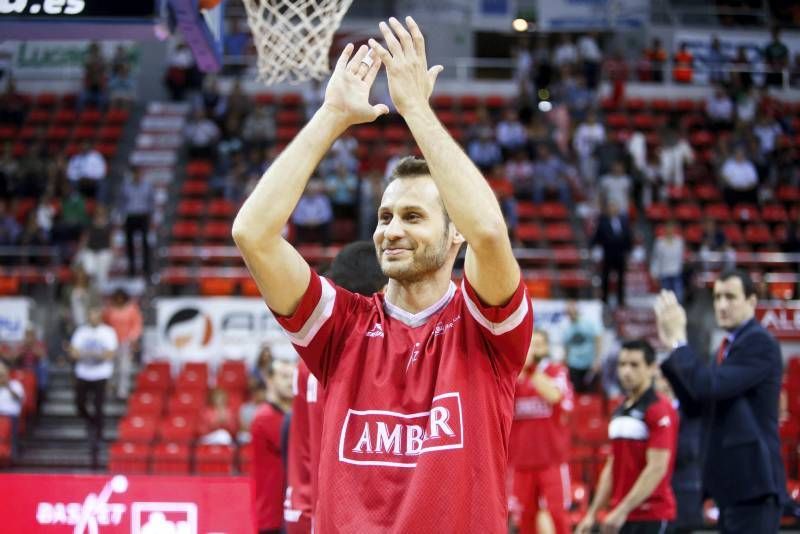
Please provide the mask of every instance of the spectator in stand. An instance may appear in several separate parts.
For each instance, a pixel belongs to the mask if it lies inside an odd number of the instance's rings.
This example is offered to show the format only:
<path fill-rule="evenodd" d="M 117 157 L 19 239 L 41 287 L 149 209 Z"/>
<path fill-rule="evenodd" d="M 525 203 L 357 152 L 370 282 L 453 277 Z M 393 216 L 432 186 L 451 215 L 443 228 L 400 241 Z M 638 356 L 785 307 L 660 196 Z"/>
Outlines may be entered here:
<path fill-rule="evenodd" d="M 728 59 L 722 51 L 720 40 L 715 34 L 712 38 L 706 62 L 709 72 L 709 81 L 713 84 L 722 84 L 726 82 L 728 78 L 727 67 Z"/>
<path fill-rule="evenodd" d="M 257 386 L 266 387 L 261 371 L 273 358 L 271 346 L 265 342 L 261 347 L 256 357 L 252 366 L 249 371 L 249 381 L 250 389 Z"/>
<path fill-rule="evenodd" d="M 14 156 L 13 150 L 14 146 L 10 140 L 6 140 L 3 145 L 2 155 L 0 155 L 0 198 L 5 198 L 12 195 L 14 189 L 14 185 L 17 180 L 17 175 L 20 167 L 18 158 Z"/>
<path fill-rule="evenodd" d="M 82 194 L 90 198 L 100 197 L 101 201 L 105 199 L 106 187 L 105 181 L 107 170 L 106 162 L 103 156 L 93 147 L 89 141 L 83 141 L 81 145 L 81 150 L 70 158 L 67 167 L 67 177 L 77 188 Z"/>
<path fill-rule="evenodd" d="M 783 252 L 790 253 L 800 253 L 800 211 L 795 218 L 787 224 L 787 234 L 782 247 Z"/>
<path fill-rule="evenodd" d="M 251 426 L 251 441 L 253 449 L 252 483 L 253 507 L 256 520 L 256 528 L 259 534 L 278 534 L 283 524 L 283 503 L 284 499 L 287 447 L 290 411 L 293 395 L 293 382 L 295 363 L 284 360 L 272 360 L 262 371 L 267 387 L 267 402 L 263 404 L 254 417 Z"/>
<path fill-rule="evenodd" d="M 534 78 L 534 90 L 548 89 L 554 78 L 553 55 L 550 49 L 546 36 L 541 35 L 537 42 L 533 52 Z"/>
<path fill-rule="evenodd" d="M 583 121 L 594 102 L 594 94 L 587 86 L 586 78 L 582 74 L 574 75 L 567 73 L 562 79 L 560 87 L 560 96 L 570 115 L 575 121 Z"/>
<path fill-rule="evenodd" d="M 734 104 L 730 97 L 721 86 L 716 86 L 713 90 L 712 94 L 706 99 L 705 106 L 705 111 L 710 123 L 712 129 L 717 133 L 722 130 L 729 130 L 733 127 L 734 113 Z"/>
<path fill-rule="evenodd" d="M 793 62 L 790 69 L 790 83 L 791 87 L 795 88 L 800 87 L 800 53 L 795 53 Z"/>
<path fill-rule="evenodd" d="M 514 63 L 514 81 L 517 88 L 517 95 L 520 100 L 529 99 L 533 97 L 533 87 L 532 83 L 533 75 L 533 57 L 531 53 L 531 47 L 529 37 L 525 34 L 521 34 L 517 43 L 512 49 L 511 53 Z"/>
<path fill-rule="evenodd" d="M 9 124 L 20 127 L 24 121 L 27 109 L 27 102 L 24 96 L 16 90 L 16 83 L 10 75 L 6 83 L 6 88 L 4 92 L 0 97 L 0 124 Z"/>
<path fill-rule="evenodd" d="M 694 162 L 694 152 L 685 135 L 681 134 L 673 129 L 666 129 L 662 135 L 663 143 L 660 152 L 660 175 L 665 185 L 681 187 L 684 183 L 685 179 L 685 166 Z"/>
<path fill-rule="evenodd" d="M 551 532 L 555 534 L 567 534 L 571 532 L 567 511 L 570 505 L 569 487 L 570 483 L 568 466 L 570 433 L 568 418 L 574 406 L 572 389 L 564 365 L 551 359 L 547 332 L 540 330 L 534 330 L 526 361 L 516 383 L 514 418 L 509 439 L 509 455 L 508 464 L 511 471 L 512 484 L 509 509 L 520 534 Z"/>
<path fill-rule="evenodd" d="M 18 444 L 18 432 L 19 418 L 21 415 L 24 402 L 24 389 L 22 384 L 17 380 L 10 377 L 9 367 L 0 359 L 0 416 L 7 417 L 11 420 L 11 455 L 12 459 L 16 457 Z"/>
<path fill-rule="evenodd" d="M 194 57 L 191 51 L 185 42 L 178 40 L 168 53 L 167 62 L 167 70 L 164 77 L 164 83 L 170 93 L 172 101 L 183 100 L 187 90 L 193 89 L 197 86 L 198 72 Z"/>
<path fill-rule="evenodd" d="M 630 177 L 626 172 L 624 161 L 615 161 L 612 165 L 610 173 L 603 176 L 600 180 L 601 202 L 607 204 L 614 204 L 619 207 L 620 212 L 626 215 L 629 213 L 629 207 L 631 195 L 632 181 Z"/>
<path fill-rule="evenodd" d="M 10 246 L 18 244 L 22 229 L 16 218 L 10 209 L 9 202 L 3 199 L 0 199 L 0 246 Z"/>
<path fill-rule="evenodd" d="M 49 245 L 50 241 L 48 233 L 39 225 L 35 212 L 32 211 L 28 214 L 25 226 L 19 238 L 19 245 L 27 249 L 30 247 L 44 247 Z M 36 256 L 31 254 L 31 250 L 24 250 L 19 257 L 19 261 L 25 265 L 30 263 L 31 258 L 36 258 Z"/>
<path fill-rule="evenodd" d="M 203 108 L 207 117 L 211 118 L 217 125 L 222 124 L 227 108 L 228 98 L 220 91 L 217 77 L 213 75 L 207 75 L 204 79 L 201 91 L 196 97 L 195 106 Z"/>
<path fill-rule="evenodd" d="M 344 165 L 340 163 L 336 167 L 334 173 L 328 175 L 325 179 L 325 187 L 332 204 L 334 218 L 355 220 L 358 195 L 359 178 Z"/>
<path fill-rule="evenodd" d="M 659 281 L 661 289 L 666 289 L 674 292 L 679 301 L 683 302 L 683 277 L 684 239 L 678 234 L 675 221 L 670 220 L 665 225 L 663 235 L 656 238 L 653 248 L 650 270 L 652 278 Z"/>
<path fill-rule="evenodd" d="M 125 218 L 125 231 L 128 265 L 128 273 L 130 277 L 134 277 L 137 271 L 136 266 L 136 258 L 134 241 L 138 233 L 141 247 L 143 273 L 148 277 L 150 273 L 150 254 L 148 236 L 150 224 L 150 214 L 154 212 L 155 206 L 155 191 L 149 181 L 144 179 L 139 171 L 132 171 L 127 176 L 122 188 L 122 203 L 120 210 Z"/>
<path fill-rule="evenodd" d="M 673 81 L 680 84 L 688 84 L 692 83 L 693 75 L 693 55 L 688 49 L 687 43 L 680 43 L 679 49 L 673 57 Z"/>
<path fill-rule="evenodd" d="M 102 205 L 97 205 L 95 211 L 92 223 L 83 234 L 75 262 L 90 276 L 95 287 L 102 291 L 107 287 L 109 274 L 113 259 L 111 247 L 111 238 L 112 230 L 106 207 Z"/>
<path fill-rule="evenodd" d="M 737 48 L 737 54 L 732 63 L 732 71 L 731 75 L 732 87 L 737 90 L 747 91 L 753 86 L 753 66 L 748 58 L 747 49 L 744 45 Z"/>
<path fill-rule="evenodd" d="M 96 301 L 98 297 L 89 277 L 81 267 L 77 266 L 74 270 L 74 280 L 72 285 L 68 290 L 69 312 L 68 323 L 70 323 L 67 330 L 71 331 L 78 327 L 88 323 L 88 316 L 91 305 Z"/>
<path fill-rule="evenodd" d="M 236 415 L 230 407 L 227 391 L 218 388 L 210 392 L 210 403 L 203 411 L 199 424 L 199 430 L 200 437 L 202 443 L 211 444 L 231 445 L 237 433 L 238 425 Z"/>
<path fill-rule="evenodd" d="M 56 213 L 52 191 L 52 187 L 49 187 L 38 200 L 37 205 L 34 211 L 38 226 L 45 232 L 49 240 L 52 229 L 53 229 L 54 219 Z"/>
<path fill-rule="evenodd" d="M 562 34 L 559 38 L 559 42 L 554 51 L 553 56 L 553 63 L 557 69 L 567 66 L 571 67 L 578 63 L 578 50 L 571 36 L 567 34 Z"/>
<path fill-rule="evenodd" d="M 613 413 L 609 427 L 609 434 L 612 450 L 601 473 L 593 500 L 586 515 L 576 528 L 576 534 L 589 534 L 596 523 L 598 512 L 608 504 L 612 508 L 602 521 L 601 533 L 643 534 L 667 532 L 676 515 L 676 502 L 670 483 L 676 455 L 678 427 L 677 414 L 669 399 L 655 390 L 653 380 L 658 369 L 655 351 L 646 339 L 624 342 L 618 358 L 617 371 L 626 399 Z"/>
<path fill-rule="evenodd" d="M 758 99 L 754 87 L 747 91 L 741 91 L 736 97 L 736 128 L 740 130 L 751 127 L 755 118 L 758 106 Z"/>
<path fill-rule="evenodd" d="M 662 44 L 661 40 L 656 37 L 651 41 L 651 45 L 644 50 L 644 57 L 646 68 L 644 72 L 640 73 L 640 79 L 645 80 L 651 80 L 659 83 L 663 82 L 664 76 L 664 68 L 667 58 L 667 53 Z"/>
<path fill-rule="evenodd" d="M 330 163 L 334 167 L 339 164 L 344 164 L 349 169 L 354 172 L 358 172 L 359 166 L 359 160 L 356 155 L 358 148 L 358 141 L 353 134 L 348 131 L 341 137 L 337 139 L 331 147 L 330 153 L 331 153 Z"/>
<path fill-rule="evenodd" d="M 498 122 L 496 129 L 496 139 L 501 148 L 504 158 L 508 158 L 510 154 L 517 150 L 524 148 L 527 142 L 527 137 L 525 128 L 522 124 L 519 119 L 517 110 L 513 107 L 507 107 L 504 111 L 502 120 Z"/>
<path fill-rule="evenodd" d="M 122 63 L 111 77 L 109 84 L 110 103 L 112 107 L 126 109 L 130 108 L 136 100 L 136 82 L 131 78 L 130 71 L 130 66 L 126 63 Z"/>
<path fill-rule="evenodd" d="M 752 130 L 753 135 L 758 139 L 760 153 L 765 156 L 771 157 L 776 149 L 778 137 L 783 133 L 780 124 L 772 117 L 765 113 L 759 115 L 757 121 Z"/>
<path fill-rule="evenodd" d="M 104 322 L 112 327 L 117 335 L 118 345 L 116 360 L 115 392 L 118 399 L 122 400 L 127 399 L 130 391 L 131 374 L 134 355 L 139 349 L 143 326 L 143 322 L 141 310 L 137 302 L 130 298 L 127 292 L 122 288 L 118 288 L 113 293 L 110 304 L 103 310 Z"/>
<path fill-rule="evenodd" d="M 565 311 L 570 321 L 563 334 L 562 340 L 565 353 L 565 361 L 569 371 L 570 382 L 577 393 L 587 393 L 595 390 L 601 366 L 603 326 L 581 314 L 576 301 L 571 300 L 567 302 Z"/>
<path fill-rule="evenodd" d="M 305 119 L 310 119 L 314 112 L 321 106 L 324 101 L 324 98 L 326 86 L 319 80 L 312 78 L 302 89 L 302 98 L 304 107 Z"/>
<path fill-rule="evenodd" d="M 595 91 L 597 89 L 600 76 L 600 67 L 602 60 L 602 53 L 598 44 L 598 36 L 596 32 L 592 32 L 579 37 L 577 46 L 579 57 L 582 63 L 582 71 L 585 82 L 585 86 L 591 91 Z"/>
<path fill-rule="evenodd" d="M 103 440 L 104 410 L 107 380 L 111 378 L 113 371 L 113 359 L 118 346 L 116 334 L 110 326 L 102 323 L 102 310 L 94 305 L 89 311 L 89 323 L 78 327 L 72 337 L 69 349 L 70 356 L 75 363 L 76 391 L 75 399 L 79 415 L 86 421 L 92 462 L 92 467 L 96 469 L 99 464 L 99 453 L 100 445 Z M 87 409 L 88 394 L 92 395 L 94 408 L 91 415 Z"/>
<path fill-rule="evenodd" d="M 235 79 L 227 96 L 227 102 L 226 117 L 233 117 L 242 124 L 246 116 L 254 106 L 250 96 L 243 90 L 240 79 Z"/>
<path fill-rule="evenodd" d="M 786 45 L 780 39 L 780 28 L 776 26 L 772 30 L 772 40 L 766 46 L 763 53 L 767 69 L 768 69 L 765 81 L 767 87 L 775 87 L 782 88 L 784 77 L 783 71 L 789 67 L 789 51 Z"/>
<path fill-rule="evenodd" d="M 186 124 L 184 128 L 184 135 L 188 143 L 189 157 L 194 158 L 210 160 L 215 160 L 217 144 L 221 136 L 221 132 L 215 122 L 207 117 L 205 110 L 201 107 L 196 107 L 192 117 Z"/>
<path fill-rule="evenodd" d="M 591 241 L 591 246 L 601 246 L 603 253 L 601 270 L 602 288 L 602 299 L 604 303 L 609 304 L 609 280 L 612 273 L 616 273 L 617 283 L 617 306 L 624 306 L 625 300 L 625 273 L 627 265 L 627 257 L 632 247 L 632 237 L 627 215 L 621 214 L 619 205 L 612 202 L 607 204 L 605 213 L 599 218 L 594 236 Z"/>
<path fill-rule="evenodd" d="M 46 396 L 48 381 L 48 364 L 47 349 L 44 342 L 40 339 L 33 324 L 28 324 L 26 328 L 23 340 L 15 346 L 11 348 L 8 361 L 12 368 L 24 370 L 34 374 L 36 378 L 37 396 L 37 404 L 36 411 L 38 412 Z"/>
<path fill-rule="evenodd" d="M 578 165 L 582 179 L 585 185 L 592 186 L 596 183 L 597 177 L 597 160 L 595 154 L 596 148 L 602 144 L 606 139 L 606 134 L 604 126 L 598 121 L 595 111 L 589 111 L 586 116 L 586 120 L 577 127 L 573 139 L 573 147 L 578 158 Z"/>
<path fill-rule="evenodd" d="M 266 387 L 262 384 L 250 386 L 249 391 L 248 399 L 240 406 L 238 415 L 239 429 L 236 437 L 236 441 L 239 445 L 250 443 L 251 439 L 250 429 L 255 415 L 265 401 L 266 403 Z"/>
<path fill-rule="evenodd" d="M 533 202 L 541 205 L 545 200 L 546 196 L 555 193 L 562 204 L 571 205 L 571 196 L 568 178 L 568 167 L 559 156 L 554 153 L 547 144 L 539 144 L 537 158 L 534 164 Z"/>
<path fill-rule="evenodd" d="M 517 150 L 512 155 L 510 159 L 505 165 L 504 172 L 502 165 L 495 165 L 492 170 L 500 169 L 499 171 L 493 172 L 495 179 L 502 177 L 508 181 L 512 186 L 514 195 L 519 198 L 529 198 L 533 195 L 534 173 L 534 167 L 533 163 L 528 157 L 527 151 L 523 150 Z"/>
<path fill-rule="evenodd" d="M 131 53 L 123 44 L 119 44 L 115 49 L 111 62 L 111 72 L 112 76 L 119 73 L 126 68 L 130 70 L 132 63 L 132 57 Z"/>
<path fill-rule="evenodd" d="M 630 76 L 629 67 L 626 59 L 620 50 L 615 50 L 605 62 L 603 70 L 607 73 L 608 79 L 612 87 L 612 91 L 611 100 L 615 106 L 621 105 L 624 98 L 626 84 Z"/>
<path fill-rule="evenodd" d="M 329 246 L 331 239 L 331 228 L 333 220 L 333 211 L 330 199 L 326 194 L 324 184 L 318 178 L 312 178 L 309 182 L 292 215 L 291 219 L 297 233 L 296 238 L 297 243 L 321 242 L 325 246 Z"/>
<path fill-rule="evenodd" d="M 242 133 L 242 138 L 247 145 L 261 147 L 267 146 L 273 143 L 276 137 L 276 124 L 274 115 L 269 107 L 265 105 L 260 105 L 246 116 L 244 121 Z"/>
<path fill-rule="evenodd" d="M 104 108 L 107 104 L 108 100 L 107 87 L 107 63 L 97 42 L 92 42 L 88 47 L 86 59 L 84 63 L 83 89 L 79 96 L 78 105 L 79 109 L 89 106 L 97 108 Z"/>
<path fill-rule="evenodd" d="M 503 159 L 501 148 L 495 139 L 491 128 L 485 127 L 478 132 L 479 137 L 469 143 L 467 152 L 470 158 L 484 173 L 488 172 L 494 165 L 501 163 Z"/>
<path fill-rule="evenodd" d="M 737 147 L 732 158 L 728 158 L 721 167 L 720 174 L 725 201 L 732 207 L 738 204 L 758 204 L 758 174 L 754 165 L 747 157 L 744 148 Z"/>

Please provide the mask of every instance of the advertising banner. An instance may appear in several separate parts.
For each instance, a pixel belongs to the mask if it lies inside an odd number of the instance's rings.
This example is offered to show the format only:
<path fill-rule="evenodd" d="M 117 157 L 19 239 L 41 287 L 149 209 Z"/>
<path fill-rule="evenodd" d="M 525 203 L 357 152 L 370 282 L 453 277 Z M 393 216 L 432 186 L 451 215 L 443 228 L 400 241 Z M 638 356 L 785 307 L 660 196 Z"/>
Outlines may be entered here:
<path fill-rule="evenodd" d="M 0 55 L 9 58 L 8 63 L 15 79 L 20 80 L 57 79 L 67 79 L 82 80 L 84 73 L 84 66 L 91 41 L 74 40 L 64 41 L 53 40 L 49 41 L 37 41 L 7 41 L 0 43 Z M 130 64 L 134 73 L 138 70 L 140 50 L 137 44 L 132 41 L 103 41 L 99 43 L 103 55 L 109 62 L 113 56 L 118 45 L 123 45 L 127 52 Z"/>
<path fill-rule="evenodd" d="M 0 343 L 15 343 L 23 340 L 25 328 L 28 322 L 32 305 L 32 301 L 28 298 L 16 297 L 10 297 L 8 298 L 0 298 Z"/>
<path fill-rule="evenodd" d="M 262 299 L 257 298 L 231 297 L 185 298 L 160 298 L 156 302 L 157 329 L 158 337 L 156 352 L 159 358 L 169 358 L 175 365 L 189 361 L 205 361 L 213 366 L 224 359 L 240 359 L 252 362 L 263 344 L 287 345 L 290 343 Z"/>
<path fill-rule="evenodd" d="M 0 508 L 3 512 L 3 532 L 54 534 L 197 534 L 204 533 L 251 534 L 255 528 L 250 506 L 250 485 L 247 477 L 189 477 L 112 475 L 106 476 L 0 474 Z"/>
<path fill-rule="evenodd" d="M 537 4 L 537 20 L 540 29 L 547 31 L 601 30 L 644 28 L 649 22 L 650 10 L 648 0 L 540 0 Z"/>
<path fill-rule="evenodd" d="M 756 319 L 767 329 L 781 341 L 800 341 L 800 301 L 776 301 L 760 303 L 756 310 Z"/>

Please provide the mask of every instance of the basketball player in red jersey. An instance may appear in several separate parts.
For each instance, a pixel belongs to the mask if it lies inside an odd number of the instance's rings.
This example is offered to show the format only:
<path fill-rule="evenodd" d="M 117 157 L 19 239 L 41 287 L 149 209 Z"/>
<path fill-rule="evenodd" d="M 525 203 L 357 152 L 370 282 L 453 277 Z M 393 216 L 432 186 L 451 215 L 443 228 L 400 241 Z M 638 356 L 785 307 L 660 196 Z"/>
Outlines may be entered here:
<path fill-rule="evenodd" d="M 329 81 L 323 105 L 271 166 L 242 207 L 233 224 L 233 236 L 263 296 L 309 368 L 326 389 L 319 472 L 319 493 L 315 515 L 315 532 L 413 532 L 506 533 L 507 507 L 504 485 L 515 381 L 524 362 L 532 330 L 532 310 L 498 203 L 485 179 L 437 119 L 428 102 L 440 66 L 428 69 L 422 33 L 410 17 L 404 26 L 395 19 L 379 25 L 387 46 L 369 41 L 376 59 L 369 59 L 367 47 L 346 46 Z M 399 164 L 383 195 L 373 238 L 381 267 L 390 280 L 385 293 L 366 297 L 350 293 L 314 273 L 298 252 L 280 234 L 313 171 L 337 137 L 353 124 L 371 121 L 389 110 L 384 104 L 369 105 L 368 93 L 380 65 L 385 63 L 392 102 L 409 127 L 426 161 L 411 158 Z M 465 240 L 464 278 L 458 286 L 451 281 L 453 263 Z"/>
<path fill-rule="evenodd" d="M 525 366 L 517 381 L 514 418 L 510 440 L 509 467 L 512 471 L 512 512 L 517 518 L 519 534 L 569 534 L 570 528 L 567 512 L 570 502 L 570 482 L 568 465 L 570 434 L 568 416 L 573 408 L 573 393 L 567 368 L 560 363 L 552 361 L 549 356 L 549 340 L 546 331 L 534 330 Z"/>

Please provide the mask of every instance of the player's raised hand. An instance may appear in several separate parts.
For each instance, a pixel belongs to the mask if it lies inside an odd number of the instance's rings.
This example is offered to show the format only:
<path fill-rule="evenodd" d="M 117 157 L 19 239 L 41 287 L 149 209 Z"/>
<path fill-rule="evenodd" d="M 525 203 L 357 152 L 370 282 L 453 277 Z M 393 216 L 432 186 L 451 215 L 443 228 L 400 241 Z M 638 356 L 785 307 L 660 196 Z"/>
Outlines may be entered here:
<path fill-rule="evenodd" d="M 392 16 L 388 22 L 380 22 L 379 28 L 385 40 L 386 48 L 373 39 L 368 42 L 375 55 L 382 60 L 386 67 L 391 98 L 399 113 L 403 115 L 421 106 L 428 106 L 428 100 L 433 90 L 437 76 L 444 68 L 439 64 L 429 69 L 427 65 L 424 38 L 416 22 L 410 17 L 405 17 L 406 26 Z"/>
<path fill-rule="evenodd" d="M 374 121 L 378 116 L 390 112 L 385 104 L 370 105 L 369 100 L 370 90 L 380 68 L 381 62 L 380 58 L 374 58 L 367 46 L 363 44 L 353 55 L 354 45 L 349 42 L 340 55 L 327 86 L 323 106 L 338 114 L 345 125 L 350 125 Z"/>
<path fill-rule="evenodd" d="M 654 307 L 659 338 L 664 345 L 668 347 L 672 347 L 677 343 L 685 343 L 687 338 L 687 319 L 685 311 L 678 301 L 675 295 L 672 291 L 662 290 L 656 300 Z"/>

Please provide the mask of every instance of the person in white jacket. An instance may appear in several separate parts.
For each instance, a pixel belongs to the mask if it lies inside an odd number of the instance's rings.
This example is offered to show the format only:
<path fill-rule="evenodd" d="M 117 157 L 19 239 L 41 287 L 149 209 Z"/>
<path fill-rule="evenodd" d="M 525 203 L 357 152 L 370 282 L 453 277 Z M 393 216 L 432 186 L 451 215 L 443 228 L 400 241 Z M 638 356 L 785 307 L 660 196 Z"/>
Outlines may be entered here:
<path fill-rule="evenodd" d="M 682 275 L 683 271 L 684 243 L 683 239 L 677 232 L 675 221 L 668 221 L 665 227 L 664 235 L 657 238 L 653 248 L 650 271 L 653 278 L 658 280 L 662 289 L 670 290 L 674 292 L 678 300 L 682 303 L 684 290 Z"/>

